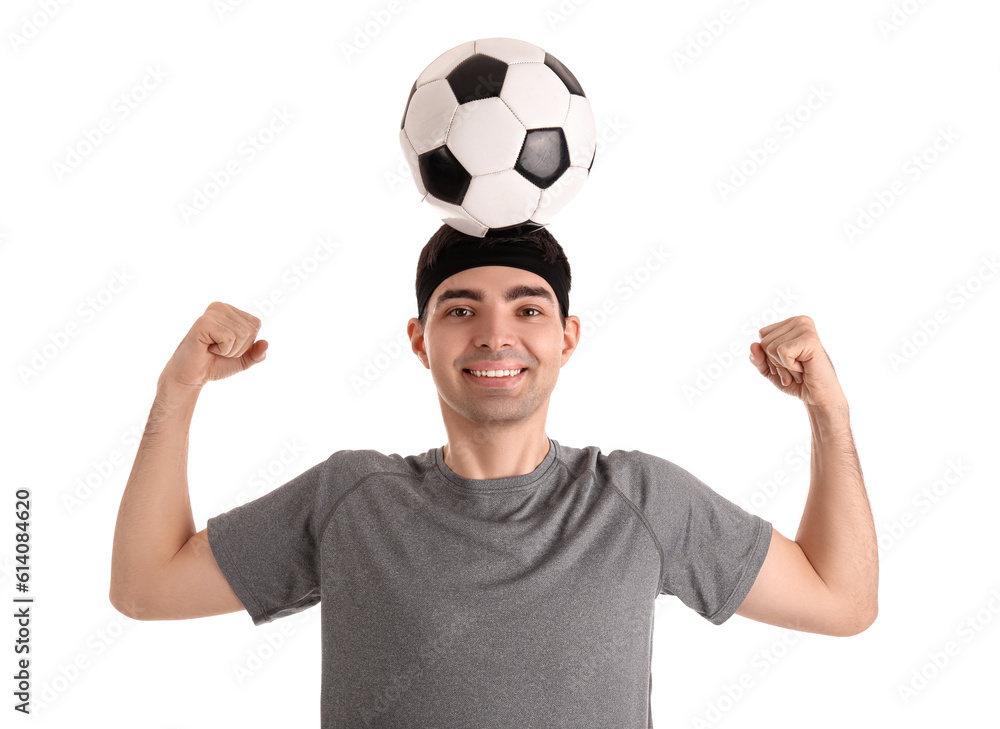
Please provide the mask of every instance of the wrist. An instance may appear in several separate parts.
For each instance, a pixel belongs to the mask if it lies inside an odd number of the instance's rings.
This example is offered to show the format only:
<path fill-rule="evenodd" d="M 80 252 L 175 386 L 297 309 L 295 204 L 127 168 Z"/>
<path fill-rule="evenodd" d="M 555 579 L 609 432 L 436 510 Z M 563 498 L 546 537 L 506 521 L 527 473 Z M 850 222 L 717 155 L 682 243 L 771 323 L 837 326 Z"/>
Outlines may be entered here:
<path fill-rule="evenodd" d="M 187 410 L 193 407 L 203 386 L 187 385 L 161 376 L 157 382 L 156 399 L 164 410 L 169 413 Z"/>
<path fill-rule="evenodd" d="M 814 435 L 821 440 L 827 440 L 850 432 L 850 413 L 846 399 L 833 404 L 815 405 L 807 406 L 807 412 Z"/>

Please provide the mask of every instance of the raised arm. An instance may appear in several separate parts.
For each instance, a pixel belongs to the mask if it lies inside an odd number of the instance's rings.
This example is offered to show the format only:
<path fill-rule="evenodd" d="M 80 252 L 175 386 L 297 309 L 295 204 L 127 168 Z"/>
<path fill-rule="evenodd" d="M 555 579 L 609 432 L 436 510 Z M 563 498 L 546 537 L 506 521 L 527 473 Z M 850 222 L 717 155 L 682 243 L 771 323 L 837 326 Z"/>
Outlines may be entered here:
<path fill-rule="evenodd" d="M 156 395 L 121 502 L 114 534 L 109 598 L 116 609 L 132 618 L 144 620 L 189 618 L 233 612 L 243 607 L 217 565 L 208 543 L 206 531 L 195 532 L 187 479 L 188 436 L 197 398 L 206 382 L 225 378 L 264 360 L 267 341 L 255 341 L 261 320 L 226 304 L 216 302 L 210 305 L 184 338 L 158 379 Z"/>
<path fill-rule="evenodd" d="M 848 404 L 829 359 L 818 338 L 812 319 L 799 315 L 760 329 L 761 343 L 751 344 L 751 362 L 779 389 L 805 402 L 812 431 L 811 478 L 807 501 L 794 542 L 774 530 L 769 551 L 755 583 L 736 613 L 759 621 L 803 631 L 842 636 L 855 635 L 870 626 L 877 616 L 878 558 L 876 531 L 850 426 Z"/>

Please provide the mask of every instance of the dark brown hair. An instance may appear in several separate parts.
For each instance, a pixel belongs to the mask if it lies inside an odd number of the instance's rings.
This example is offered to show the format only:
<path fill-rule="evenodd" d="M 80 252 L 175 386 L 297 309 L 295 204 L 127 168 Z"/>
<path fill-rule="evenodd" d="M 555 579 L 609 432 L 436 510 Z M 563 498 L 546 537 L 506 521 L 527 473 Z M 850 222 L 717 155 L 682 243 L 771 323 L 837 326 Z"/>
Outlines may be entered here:
<path fill-rule="evenodd" d="M 479 238 L 462 233 L 445 222 L 430 238 L 421 251 L 417 267 L 417 280 L 419 280 L 422 272 L 433 265 L 437 259 L 439 252 L 451 246 L 473 243 L 488 247 L 502 241 L 523 243 L 527 243 L 541 251 L 546 262 L 559 264 L 564 270 L 571 288 L 571 271 L 569 262 L 562 247 L 544 226 L 530 231 L 501 237 Z M 431 307 L 430 301 L 419 319 L 422 330 L 426 325 L 427 312 Z M 566 320 L 560 309 L 560 323 L 565 330 Z"/>

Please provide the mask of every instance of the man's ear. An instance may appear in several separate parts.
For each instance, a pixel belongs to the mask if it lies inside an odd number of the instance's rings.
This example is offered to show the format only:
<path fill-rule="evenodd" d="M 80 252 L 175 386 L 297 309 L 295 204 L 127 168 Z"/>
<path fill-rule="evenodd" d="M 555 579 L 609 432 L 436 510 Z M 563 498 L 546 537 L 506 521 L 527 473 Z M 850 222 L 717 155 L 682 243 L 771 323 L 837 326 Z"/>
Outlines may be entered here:
<path fill-rule="evenodd" d="M 425 340 L 423 331 L 418 318 L 411 318 L 408 323 L 407 332 L 411 342 L 411 349 L 427 369 L 430 369 L 428 357 L 425 350 Z"/>
<path fill-rule="evenodd" d="M 566 316 L 566 324 L 563 334 L 563 345 L 561 366 L 565 365 L 577 347 L 579 342 L 581 327 L 581 323 L 579 317 L 574 315 Z"/>

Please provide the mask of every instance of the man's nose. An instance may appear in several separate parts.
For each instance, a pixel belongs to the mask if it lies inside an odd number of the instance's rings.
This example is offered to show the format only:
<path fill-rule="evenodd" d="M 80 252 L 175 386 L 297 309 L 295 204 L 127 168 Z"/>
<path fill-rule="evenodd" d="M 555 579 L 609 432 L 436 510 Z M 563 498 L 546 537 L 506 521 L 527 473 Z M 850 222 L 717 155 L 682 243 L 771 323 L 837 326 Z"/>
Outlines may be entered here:
<path fill-rule="evenodd" d="M 513 321 L 510 313 L 498 307 L 483 309 L 477 314 L 476 347 L 487 346 L 496 351 L 514 345 Z"/>

